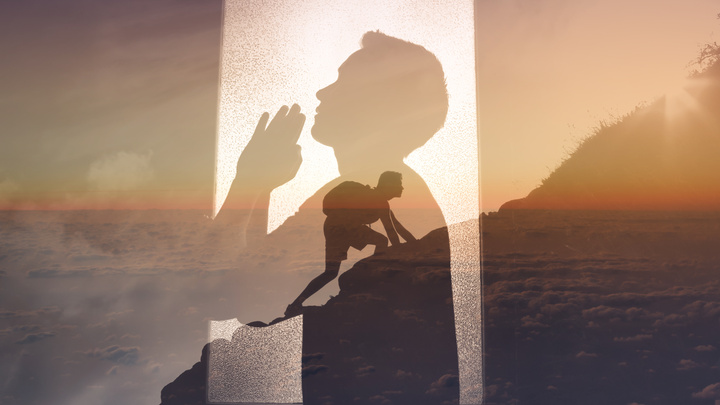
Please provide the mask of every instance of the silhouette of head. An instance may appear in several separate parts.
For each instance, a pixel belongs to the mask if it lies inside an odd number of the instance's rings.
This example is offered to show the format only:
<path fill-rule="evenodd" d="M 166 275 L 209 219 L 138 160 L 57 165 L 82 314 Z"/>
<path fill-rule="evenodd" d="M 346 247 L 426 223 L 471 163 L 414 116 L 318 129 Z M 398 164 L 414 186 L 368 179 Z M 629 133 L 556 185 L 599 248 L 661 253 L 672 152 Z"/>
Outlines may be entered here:
<path fill-rule="evenodd" d="M 386 171 L 380 175 L 376 189 L 381 194 L 389 200 L 397 197 L 400 198 L 404 189 L 402 185 L 402 174 L 398 172 L 390 171 Z"/>
<path fill-rule="evenodd" d="M 448 98 L 442 66 L 434 55 L 421 46 L 376 32 L 367 32 L 362 39 L 362 49 L 352 54 L 338 69 L 338 80 L 316 93 L 320 103 L 311 133 L 316 140 L 331 147 L 358 153 L 371 153 L 377 157 L 379 153 L 399 160 L 421 146 L 443 126 L 448 111 Z"/>

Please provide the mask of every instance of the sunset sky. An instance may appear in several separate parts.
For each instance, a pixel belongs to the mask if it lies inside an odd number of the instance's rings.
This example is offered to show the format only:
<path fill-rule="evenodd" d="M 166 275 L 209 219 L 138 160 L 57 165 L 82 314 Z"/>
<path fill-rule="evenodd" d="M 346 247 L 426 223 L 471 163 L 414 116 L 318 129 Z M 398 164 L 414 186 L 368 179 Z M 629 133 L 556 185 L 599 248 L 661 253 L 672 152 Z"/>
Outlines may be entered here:
<path fill-rule="evenodd" d="M 29 208 L 140 207 L 209 207 L 211 202 L 221 5 L 220 1 L 141 1 L 105 2 L 75 0 L 61 3 L 47 1 L 3 2 L 0 6 L 0 89 L 0 121 L 2 125 L 0 155 L 0 187 L 4 206 Z"/>
<path fill-rule="evenodd" d="M 143 207 L 211 208 L 212 196 L 222 2 L 216 1 L 128 1 L 117 3 L 75 0 L 59 5 L 45 1 L 3 2 L 0 6 L 0 107 L 0 206 L 7 208 L 82 208 Z M 624 114 L 643 101 L 649 101 L 681 83 L 688 62 L 696 56 L 701 45 L 716 39 L 718 6 L 711 0 L 673 1 L 546 1 L 485 1 L 477 3 L 478 68 L 483 210 L 496 209 L 502 202 L 528 194 L 600 121 Z"/>
<path fill-rule="evenodd" d="M 33 399 L 19 402 L 83 405 L 157 402 L 161 388 L 198 360 L 207 336 L 207 320 L 236 317 L 243 322 L 273 319 L 324 264 L 321 242 L 311 249 L 300 243 L 318 221 L 307 219 L 261 248 L 236 254 L 233 239 L 208 249 L 205 243 L 205 219 L 191 211 L 2 212 L 0 218 L 0 379 L 4 398 Z M 221 0 L 13 0 L 0 2 L 0 209 L 197 208 L 212 212 L 223 4 Z M 679 87 L 701 45 L 718 39 L 718 0 L 482 0 L 475 3 L 482 210 L 496 210 L 503 202 L 525 196 L 542 181 L 593 128 Z M 543 288 L 544 293 L 586 285 L 588 293 L 574 291 L 587 306 L 577 307 L 577 320 L 596 321 L 584 311 L 610 305 L 617 281 L 609 270 L 608 295 L 598 294 L 595 269 L 633 268 L 635 262 L 608 262 L 604 246 L 601 255 L 579 263 L 584 285 L 551 280 L 542 285 L 523 268 L 517 273 L 527 284 L 501 281 L 496 292 L 526 297 L 528 289 Z M 315 30 L 308 43 L 321 38 L 322 65 L 297 68 L 322 70 L 297 99 L 306 113 L 316 107 L 313 93 L 334 79 L 339 64 L 358 46 L 361 33 L 378 27 L 358 25 L 341 36 Z M 536 240 L 554 232 L 569 238 L 562 223 L 522 230 L 525 243 L 541 249 L 539 255 L 517 260 L 516 222 L 509 221 L 496 240 L 509 254 L 496 267 L 544 263 L 552 250 Z M 388 31 L 426 44 L 440 55 L 473 51 L 472 47 L 427 27 L 454 25 L 419 6 L 409 10 L 423 29 Z M 441 163 L 430 162 L 420 169 L 430 183 L 473 185 L 461 172 L 475 169 L 460 159 L 449 173 L 444 170 L 456 149 L 450 149 Z M 364 1 L 351 12 L 339 12 L 346 2 L 335 0 L 338 27 L 372 19 L 355 13 L 378 11 L 371 4 L 396 4 L 386 0 Z M 283 21 L 290 15 L 310 19 L 326 10 L 303 8 L 313 0 L 293 2 L 295 9 L 273 9 L 271 14 Z M 674 223 L 661 220 L 651 229 L 679 251 Z M 673 277 L 684 277 L 666 259 L 642 264 L 640 272 L 666 267 Z M 581 242 L 603 244 L 592 237 L 606 229 L 588 219 Z M 509 322 L 518 317 L 519 297 L 495 318 Z M 467 88 L 449 78 L 452 94 L 475 92 L 475 81 L 467 79 Z M 295 100 L 295 88 L 277 89 L 281 97 L 267 109 Z M 680 269 L 701 267 L 690 249 L 681 256 Z M 550 263 L 562 274 L 580 262 L 571 257 Z M 437 197 L 446 201 L 467 199 L 468 188 Z M 668 281 L 667 293 L 668 307 L 677 304 L 677 287 Z M 711 246 L 688 240 L 687 246 L 714 252 Z M 613 239 L 629 250 L 625 231 Z M 690 305 L 706 285 L 684 297 Z M 476 239 L 467 238 L 473 257 L 478 253 Z M 535 323 L 541 333 L 563 330 Z M 305 132 L 303 148 L 317 147 Z M 469 70 L 449 63 L 446 72 Z M 696 236 L 707 243 L 710 229 Z M 656 295 L 638 282 L 642 294 Z M 643 223 L 638 234 L 650 239 Z M 463 160 L 475 152 L 461 149 Z M 678 330 L 668 323 L 667 337 Z M 363 253 L 352 251 L 349 262 Z M 712 227 L 713 221 L 692 221 Z M 628 338 L 613 333 L 609 340 Z M 432 176 L 438 166 L 444 176 Z M 317 302 L 334 293 L 322 293 Z M 477 222 L 468 224 L 478 233 Z"/>
<path fill-rule="evenodd" d="M 618 1 L 580 1 L 548 0 L 544 1 L 482 1 L 477 15 L 479 104 L 480 115 L 482 204 L 483 211 L 496 210 L 503 202 L 525 196 L 556 168 L 569 153 L 602 122 L 609 122 L 631 111 L 641 102 L 649 102 L 682 85 L 688 63 L 698 55 L 701 45 L 717 40 L 720 23 L 716 17 L 720 7 L 712 0 L 670 1 Z"/>

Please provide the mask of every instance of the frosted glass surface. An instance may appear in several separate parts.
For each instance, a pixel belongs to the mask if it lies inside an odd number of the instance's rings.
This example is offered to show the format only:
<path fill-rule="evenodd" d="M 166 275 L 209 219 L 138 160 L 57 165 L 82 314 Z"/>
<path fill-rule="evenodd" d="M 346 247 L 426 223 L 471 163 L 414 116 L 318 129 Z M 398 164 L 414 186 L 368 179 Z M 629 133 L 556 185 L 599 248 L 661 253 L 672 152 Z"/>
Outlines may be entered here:
<path fill-rule="evenodd" d="M 268 327 L 253 327 L 241 324 L 237 320 L 210 322 L 210 336 L 224 336 L 212 342 L 210 348 L 208 374 L 208 400 L 212 403 L 297 403 L 302 402 L 301 359 L 302 355 L 302 316 L 298 316 Z M 229 340 L 226 339 L 230 325 L 239 325 L 233 330 Z"/>
<path fill-rule="evenodd" d="M 339 174 L 331 149 L 313 140 L 310 134 L 315 108 L 319 105 L 314 93 L 336 80 L 338 68 L 347 57 L 360 48 L 360 39 L 365 32 L 374 30 L 421 45 L 435 54 L 443 65 L 451 104 L 445 126 L 421 148 L 406 157 L 406 163 L 423 177 L 438 203 L 448 224 L 473 221 L 460 227 L 450 227 L 451 258 L 460 369 L 461 404 L 480 403 L 482 398 L 480 244 L 477 220 L 479 215 L 477 126 L 475 88 L 473 6 L 472 1 L 434 2 L 414 0 L 369 0 L 359 1 L 301 0 L 289 3 L 266 0 L 226 0 L 219 108 L 216 173 L 215 212 L 221 207 L 234 177 L 237 158 L 250 139 L 258 119 L 264 111 L 275 113 L 280 106 L 298 103 L 308 118 L 298 143 L 302 147 L 303 163 L 296 177 L 272 192 L 269 210 L 268 233 L 277 228 L 312 194 Z"/>

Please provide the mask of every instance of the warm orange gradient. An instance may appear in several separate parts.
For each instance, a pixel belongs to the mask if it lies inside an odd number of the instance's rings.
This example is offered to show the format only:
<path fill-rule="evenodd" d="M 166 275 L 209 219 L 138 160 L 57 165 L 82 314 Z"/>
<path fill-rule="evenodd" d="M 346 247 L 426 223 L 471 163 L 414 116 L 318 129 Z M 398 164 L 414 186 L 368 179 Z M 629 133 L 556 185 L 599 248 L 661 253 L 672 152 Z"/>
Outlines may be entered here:
<path fill-rule="evenodd" d="M 214 151 L 222 2 L 188 2 L 178 6 L 87 2 L 71 7 L 40 7 L 13 1 L 4 5 L 0 23 L 3 58 L 0 159 L 0 203 L 4 209 L 21 209 L 28 204 L 76 206 L 61 198 L 40 196 L 34 192 L 93 191 L 86 178 L 94 161 L 123 152 L 146 156 L 153 151 L 149 164 L 155 171 L 155 182 L 144 187 L 180 190 L 202 187 L 213 182 Z M 494 210 L 507 200 L 522 197 L 541 183 L 600 121 L 625 114 L 640 102 L 659 97 L 684 77 L 687 63 L 697 55 L 699 46 L 717 39 L 716 0 L 613 1 L 598 2 L 477 2 L 479 107 L 482 136 L 483 210 Z M 287 93 L 285 99 L 268 101 L 266 111 L 276 111 L 280 103 L 298 102 L 311 114 L 315 104 L 315 91 L 332 82 L 342 61 L 356 45 L 362 31 L 328 36 L 329 27 L 321 26 L 304 35 L 318 42 L 319 58 L 306 69 L 322 69 L 323 80 L 301 77 L 311 91 L 306 98 Z M 304 177 L 315 178 L 321 167 L 307 167 Z M 356 15 L 344 13 L 340 24 L 358 20 Z M 38 188 L 30 183 L 51 178 L 52 184 Z M 322 10 L 298 9 L 307 19 Z M 339 52 L 338 40 L 349 50 Z M 452 92 L 467 90 L 459 84 Z M 185 179 L 176 187 L 174 177 Z M 258 117 L 248 117 L 250 127 Z M 415 38 L 418 42 L 429 43 L 425 38 Z M 425 14 L 420 6 L 414 13 Z"/>
<path fill-rule="evenodd" d="M 716 62 L 708 70 L 688 81 L 683 89 L 668 95 L 643 108 L 639 108 L 616 122 L 602 127 L 582 144 L 567 160 L 524 199 L 508 202 L 501 208 L 544 209 L 644 210 L 719 210 L 720 206 L 720 118 L 720 64 Z"/>
<path fill-rule="evenodd" d="M 221 2 L 145 3 L 134 1 L 116 3 L 73 1 L 60 5 L 49 3 L 4 2 L 0 7 L 0 52 L 3 66 L 0 80 L 0 209 L 85 209 L 210 207 L 212 203 L 213 162 L 221 14 Z"/>
<path fill-rule="evenodd" d="M 687 64 L 696 58 L 702 45 L 716 40 L 719 25 L 717 2 L 712 0 L 666 1 L 637 0 L 631 1 L 608 0 L 604 1 L 480 2 L 477 16 L 478 46 L 479 117 L 481 136 L 482 211 L 496 210 L 506 201 L 523 197 L 535 188 L 563 162 L 582 140 L 591 135 L 601 122 L 610 123 L 630 112 L 641 103 L 651 103 L 671 90 L 681 88 L 689 69 Z M 680 107 L 675 101 L 668 101 L 670 115 Z"/>
<path fill-rule="evenodd" d="M 22 188 L 14 187 L 10 192 L 0 193 L 0 210 L 101 210 L 105 209 L 112 210 L 179 209 L 208 210 L 208 215 L 212 202 L 212 188 L 208 184 L 203 187 L 189 188 L 175 182 L 155 182 L 144 184 L 140 187 L 120 188 L 107 187 L 103 188 L 89 187 L 83 183 L 71 184 L 75 187 L 60 188 L 57 184 L 48 182 L 35 182 L 31 184 L 24 184 Z"/>
<path fill-rule="evenodd" d="M 180 189 L 166 190 L 161 189 L 122 191 L 52 190 L 50 186 L 44 189 L 24 190 L 10 194 L 0 195 L 0 210 L 120 210 L 175 209 L 205 210 L 209 216 L 212 200 L 212 189 L 209 187 L 204 190 L 184 190 Z"/>

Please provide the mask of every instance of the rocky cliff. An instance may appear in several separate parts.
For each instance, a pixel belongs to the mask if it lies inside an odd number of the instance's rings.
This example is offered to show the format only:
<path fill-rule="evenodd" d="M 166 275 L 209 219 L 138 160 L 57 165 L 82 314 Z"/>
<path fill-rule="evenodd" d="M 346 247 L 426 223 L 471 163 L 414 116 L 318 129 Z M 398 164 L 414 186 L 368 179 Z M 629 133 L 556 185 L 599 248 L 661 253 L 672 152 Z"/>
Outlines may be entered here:
<path fill-rule="evenodd" d="M 385 252 L 359 261 L 339 278 L 340 292 L 323 306 L 306 307 L 304 313 L 302 371 L 303 403 L 308 404 L 373 404 L 382 403 L 405 404 L 434 404 L 457 403 L 459 395 L 457 350 L 456 345 L 447 228 L 442 228 L 430 233 L 422 239 L 414 243 L 392 247 Z M 200 361 L 164 388 L 161 395 L 163 405 L 204 404 L 206 400 L 207 345 Z M 258 321 L 252 326 L 262 326 Z"/>

